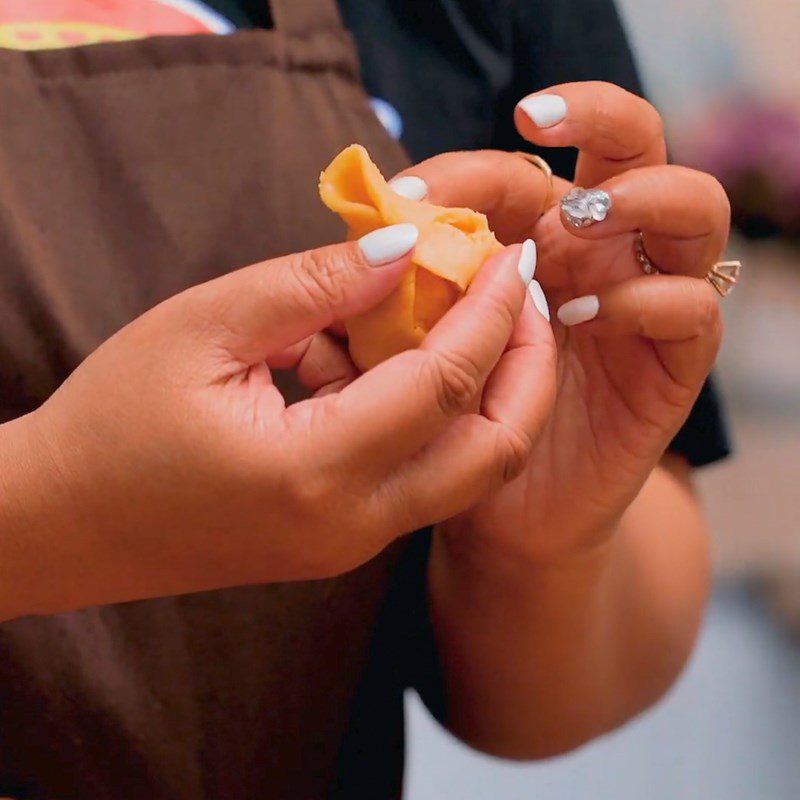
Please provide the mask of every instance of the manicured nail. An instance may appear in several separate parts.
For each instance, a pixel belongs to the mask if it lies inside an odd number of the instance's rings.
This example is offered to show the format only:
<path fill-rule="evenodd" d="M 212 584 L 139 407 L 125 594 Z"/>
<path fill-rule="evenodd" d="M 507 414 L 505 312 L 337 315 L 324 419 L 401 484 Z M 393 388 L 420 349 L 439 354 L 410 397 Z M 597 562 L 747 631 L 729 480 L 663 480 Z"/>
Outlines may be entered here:
<path fill-rule="evenodd" d="M 561 96 L 549 94 L 539 94 L 524 98 L 518 104 L 522 110 L 534 123 L 537 127 L 548 128 L 562 121 L 567 113 L 567 104 Z"/>
<path fill-rule="evenodd" d="M 415 225 L 408 223 L 400 223 L 372 231 L 359 239 L 358 244 L 367 262 L 372 266 L 378 266 L 392 262 L 409 252 L 413 248 L 417 241 L 419 233 Z"/>
<path fill-rule="evenodd" d="M 529 284 L 528 289 L 535 306 L 541 315 L 549 322 L 550 320 L 550 314 L 548 302 L 541 286 L 538 281 L 534 280 Z"/>
<path fill-rule="evenodd" d="M 595 295 L 589 295 L 576 298 L 567 302 L 558 309 L 557 316 L 561 323 L 566 326 L 573 326 L 590 321 L 596 317 L 599 311 L 599 298 Z"/>
<path fill-rule="evenodd" d="M 612 207 L 612 197 L 607 191 L 596 189 L 585 189 L 581 187 L 574 187 L 568 194 L 563 197 L 560 204 L 561 210 L 567 223 L 573 227 L 580 228 L 591 226 L 606 219 Z"/>
<path fill-rule="evenodd" d="M 525 285 L 530 284 L 535 272 L 537 260 L 537 253 L 536 246 L 533 240 L 527 239 L 522 246 L 518 263 L 518 270 L 521 278 Z"/>
<path fill-rule="evenodd" d="M 424 180 L 415 176 L 402 176 L 389 181 L 389 184 L 395 192 L 403 197 L 413 200 L 422 200 L 428 195 L 428 186 Z"/>

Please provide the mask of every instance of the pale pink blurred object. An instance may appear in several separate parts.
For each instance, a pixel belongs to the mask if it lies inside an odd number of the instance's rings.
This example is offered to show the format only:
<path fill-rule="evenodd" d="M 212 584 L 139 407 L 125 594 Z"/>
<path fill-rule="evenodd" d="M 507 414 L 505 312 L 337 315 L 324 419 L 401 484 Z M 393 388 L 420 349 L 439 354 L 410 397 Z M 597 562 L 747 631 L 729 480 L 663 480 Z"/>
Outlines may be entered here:
<path fill-rule="evenodd" d="M 679 155 L 682 162 L 715 175 L 724 186 L 731 199 L 734 222 L 745 235 L 756 237 L 775 235 L 800 237 L 800 109 L 784 105 L 769 104 L 753 97 L 738 97 L 718 105 L 697 124 L 685 130 L 679 140 Z"/>

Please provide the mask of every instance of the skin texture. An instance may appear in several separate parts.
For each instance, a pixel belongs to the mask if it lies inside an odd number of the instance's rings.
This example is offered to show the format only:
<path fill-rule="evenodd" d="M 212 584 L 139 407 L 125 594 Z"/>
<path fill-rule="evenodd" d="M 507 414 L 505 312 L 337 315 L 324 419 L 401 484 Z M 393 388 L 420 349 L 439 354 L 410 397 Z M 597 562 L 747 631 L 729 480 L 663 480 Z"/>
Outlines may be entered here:
<path fill-rule="evenodd" d="M 446 155 L 408 171 L 426 180 L 433 203 L 464 203 L 485 212 L 502 240 L 532 235 L 539 247 L 537 274 L 553 309 L 578 296 L 599 295 L 598 318 L 570 329 L 553 322 L 558 351 L 558 387 L 555 407 L 522 475 L 487 501 L 438 527 L 430 568 L 429 595 L 447 691 L 447 723 L 454 733 L 483 750 L 514 758 L 533 758 L 564 752 L 618 725 L 654 702 L 674 680 L 692 649 L 707 594 L 708 558 L 703 515 L 693 495 L 687 466 L 679 458 L 661 456 L 687 416 L 717 353 L 721 332 L 717 296 L 701 278 L 720 256 L 728 234 L 728 200 L 713 177 L 667 165 L 659 115 L 644 101 L 608 84 L 570 84 L 545 90 L 567 100 L 567 118 L 550 128 L 538 129 L 518 108 L 515 122 L 525 138 L 545 146 L 573 145 L 581 149 L 574 183 L 609 190 L 615 202 L 606 222 L 578 230 L 562 222 L 557 206 L 537 220 L 547 188 L 542 174 L 520 158 L 500 153 Z M 666 275 L 644 276 L 634 257 L 635 231 L 643 230 L 646 251 Z M 569 191 L 570 183 L 557 181 L 558 197 Z"/>
<path fill-rule="evenodd" d="M 607 221 L 582 231 L 565 227 L 555 207 L 539 217 L 547 188 L 541 172 L 517 156 L 488 152 L 441 155 L 408 171 L 428 182 L 430 202 L 484 211 L 502 242 L 538 241 L 538 277 L 554 309 L 575 296 L 599 295 L 599 318 L 572 329 L 547 324 L 535 310 L 516 272 L 518 245 L 495 257 L 417 351 L 400 354 L 360 378 L 332 331 L 342 332 L 334 322 L 368 309 L 392 291 L 408 262 L 368 269 L 352 243 L 251 267 L 186 292 L 142 316 L 94 353 L 40 411 L 0 428 L 0 618 L 250 582 L 320 577 L 348 570 L 371 556 L 402 532 L 437 520 L 428 589 L 447 695 L 446 725 L 481 750 L 515 758 L 542 757 L 569 749 L 623 722 L 654 701 L 673 681 L 691 649 L 708 590 L 708 564 L 704 525 L 685 463 L 662 454 L 687 415 L 714 358 L 721 334 L 717 298 L 701 277 L 722 251 L 728 228 L 728 203 L 713 178 L 665 164 L 660 120 L 651 106 L 613 86 L 574 83 L 545 90 L 566 99 L 566 120 L 541 131 L 518 111 L 517 124 L 526 137 L 545 146 L 576 145 L 581 151 L 575 182 L 609 189 L 615 202 Z M 287 408 L 271 381 L 269 368 L 294 368 L 316 397 Z M 642 228 L 650 258 L 668 274 L 644 277 L 633 255 L 634 230 Z"/>
<path fill-rule="evenodd" d="M 163 303 L 122 330 L 88 358 L 40 410 L 2 427 L 0 483 L 0 614 L 2 618 L 249 583 L 314 579 L 343 573 L 370 559 L 401 533 L 458 514 L 520 472 L 550 410 L 555 388 L 555 362 L 540 357 L 539 346 L 553 335 L 533 312 L 517 267 L 521 245 L 506 248 L 486 263 L 462 302 L 443 317 L 420 349 L 403 353 L 358 378 L 343 351 L 323 330 L 332 320 L 368 309 L 393 289 L 408 266 L 408 256 L 379 267 L 369 266 L 355 241 L 255 265 L 194 288 Z M 272 381 L 269 367 L 293 367 L 316 396 L 288 407 Z M 513 377 L 508 362 L 525 371 L 525 404 L 504 382 Z M 483 391 L 498 398 L 478 411 Z"/>
<path fill-rule="evenodd" d="M 657 701 L 673 683 L 692 649 L 707 598 L 710 572 L 706 529 L 688 478 L 689 467 L 680 460 L 664 457 L 604 544 L 553 562 L 530 563 L 486 546 L 465 528 L 436 536 L 430 567 L 430 603 L 447 690 L 447 713 L 443 721 L 452 732 L 481 751 L 512 759 L 540 759 L 567 752 L 620 725 Z"/>

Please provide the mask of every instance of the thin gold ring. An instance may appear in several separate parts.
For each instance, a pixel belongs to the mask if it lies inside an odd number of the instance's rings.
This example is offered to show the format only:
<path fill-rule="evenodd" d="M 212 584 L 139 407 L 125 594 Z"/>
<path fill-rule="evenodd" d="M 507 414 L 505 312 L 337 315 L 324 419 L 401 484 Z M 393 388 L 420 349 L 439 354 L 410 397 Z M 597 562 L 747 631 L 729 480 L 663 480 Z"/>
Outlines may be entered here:
<path fill-rule="evenodd" d="M 516 151 L 514 155 L 519 156 L 539 169 L 545 176 L 547 184 L 547 191 L 543 206 L 543 214 L 552 206 L 555 195 L 553 171 L 549 164 L 540 156 L 522 151 Z"/>

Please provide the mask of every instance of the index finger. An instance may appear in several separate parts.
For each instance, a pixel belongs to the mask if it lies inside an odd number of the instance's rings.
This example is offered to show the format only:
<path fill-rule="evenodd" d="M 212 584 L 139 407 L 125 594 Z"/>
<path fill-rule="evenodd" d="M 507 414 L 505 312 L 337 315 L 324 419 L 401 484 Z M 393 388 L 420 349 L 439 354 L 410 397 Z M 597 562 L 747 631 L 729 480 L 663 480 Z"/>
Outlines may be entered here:
<path fill-rule="evenodd" d="M 507 248 L 489 260 L 476 277 L 467 294 L 438 322 L 419 349 L 405 352 L 389 359 L 360 377 L 337 395 L 330 398 L 328 412 L 320 417 L 321 427 L 319 431 L 330 453 L 347 453 L 380 474 L 385 474 L 412 456 L 460 415 L 476 410 L 484 384 L 504 351 L 524 304 L 527 284 L 535 264 L 535 249 L 532 243 Z M 286 413 L 304 415 L 308 422 L 309 404 L 300 403 Z"/>
<path fill-rule="evenodd" d="M 412 177 L 424 182 L 426 190 L 425 200 L 434 204 L 447 207 L 466 207 L 487 215 L 490 226 L 502 243 L 520 242 L 527 236 L 542 213 L 548 196 L 549 184 L 543 172 L 519 156 L 502 151 L 482 150 L 465 152 L 451 152 L 438 155 L 410 167 L 393 178 L 391 184 L 396 186 L 399 179 Z"/>
<path fill-rule="evenodd" d="M 577 147 L 580 151 L 575 177 L 575 184 L 590 187 L 632 168 L 666 164 L 666 148 L 662 119 L 656 109 L 644 99 L 613 84 L 596 81 L 562 84 L 525 97 L 517 105 L 514 115 L 515 123 L 520 134 L 529 141 L 544 147 Z"/>

